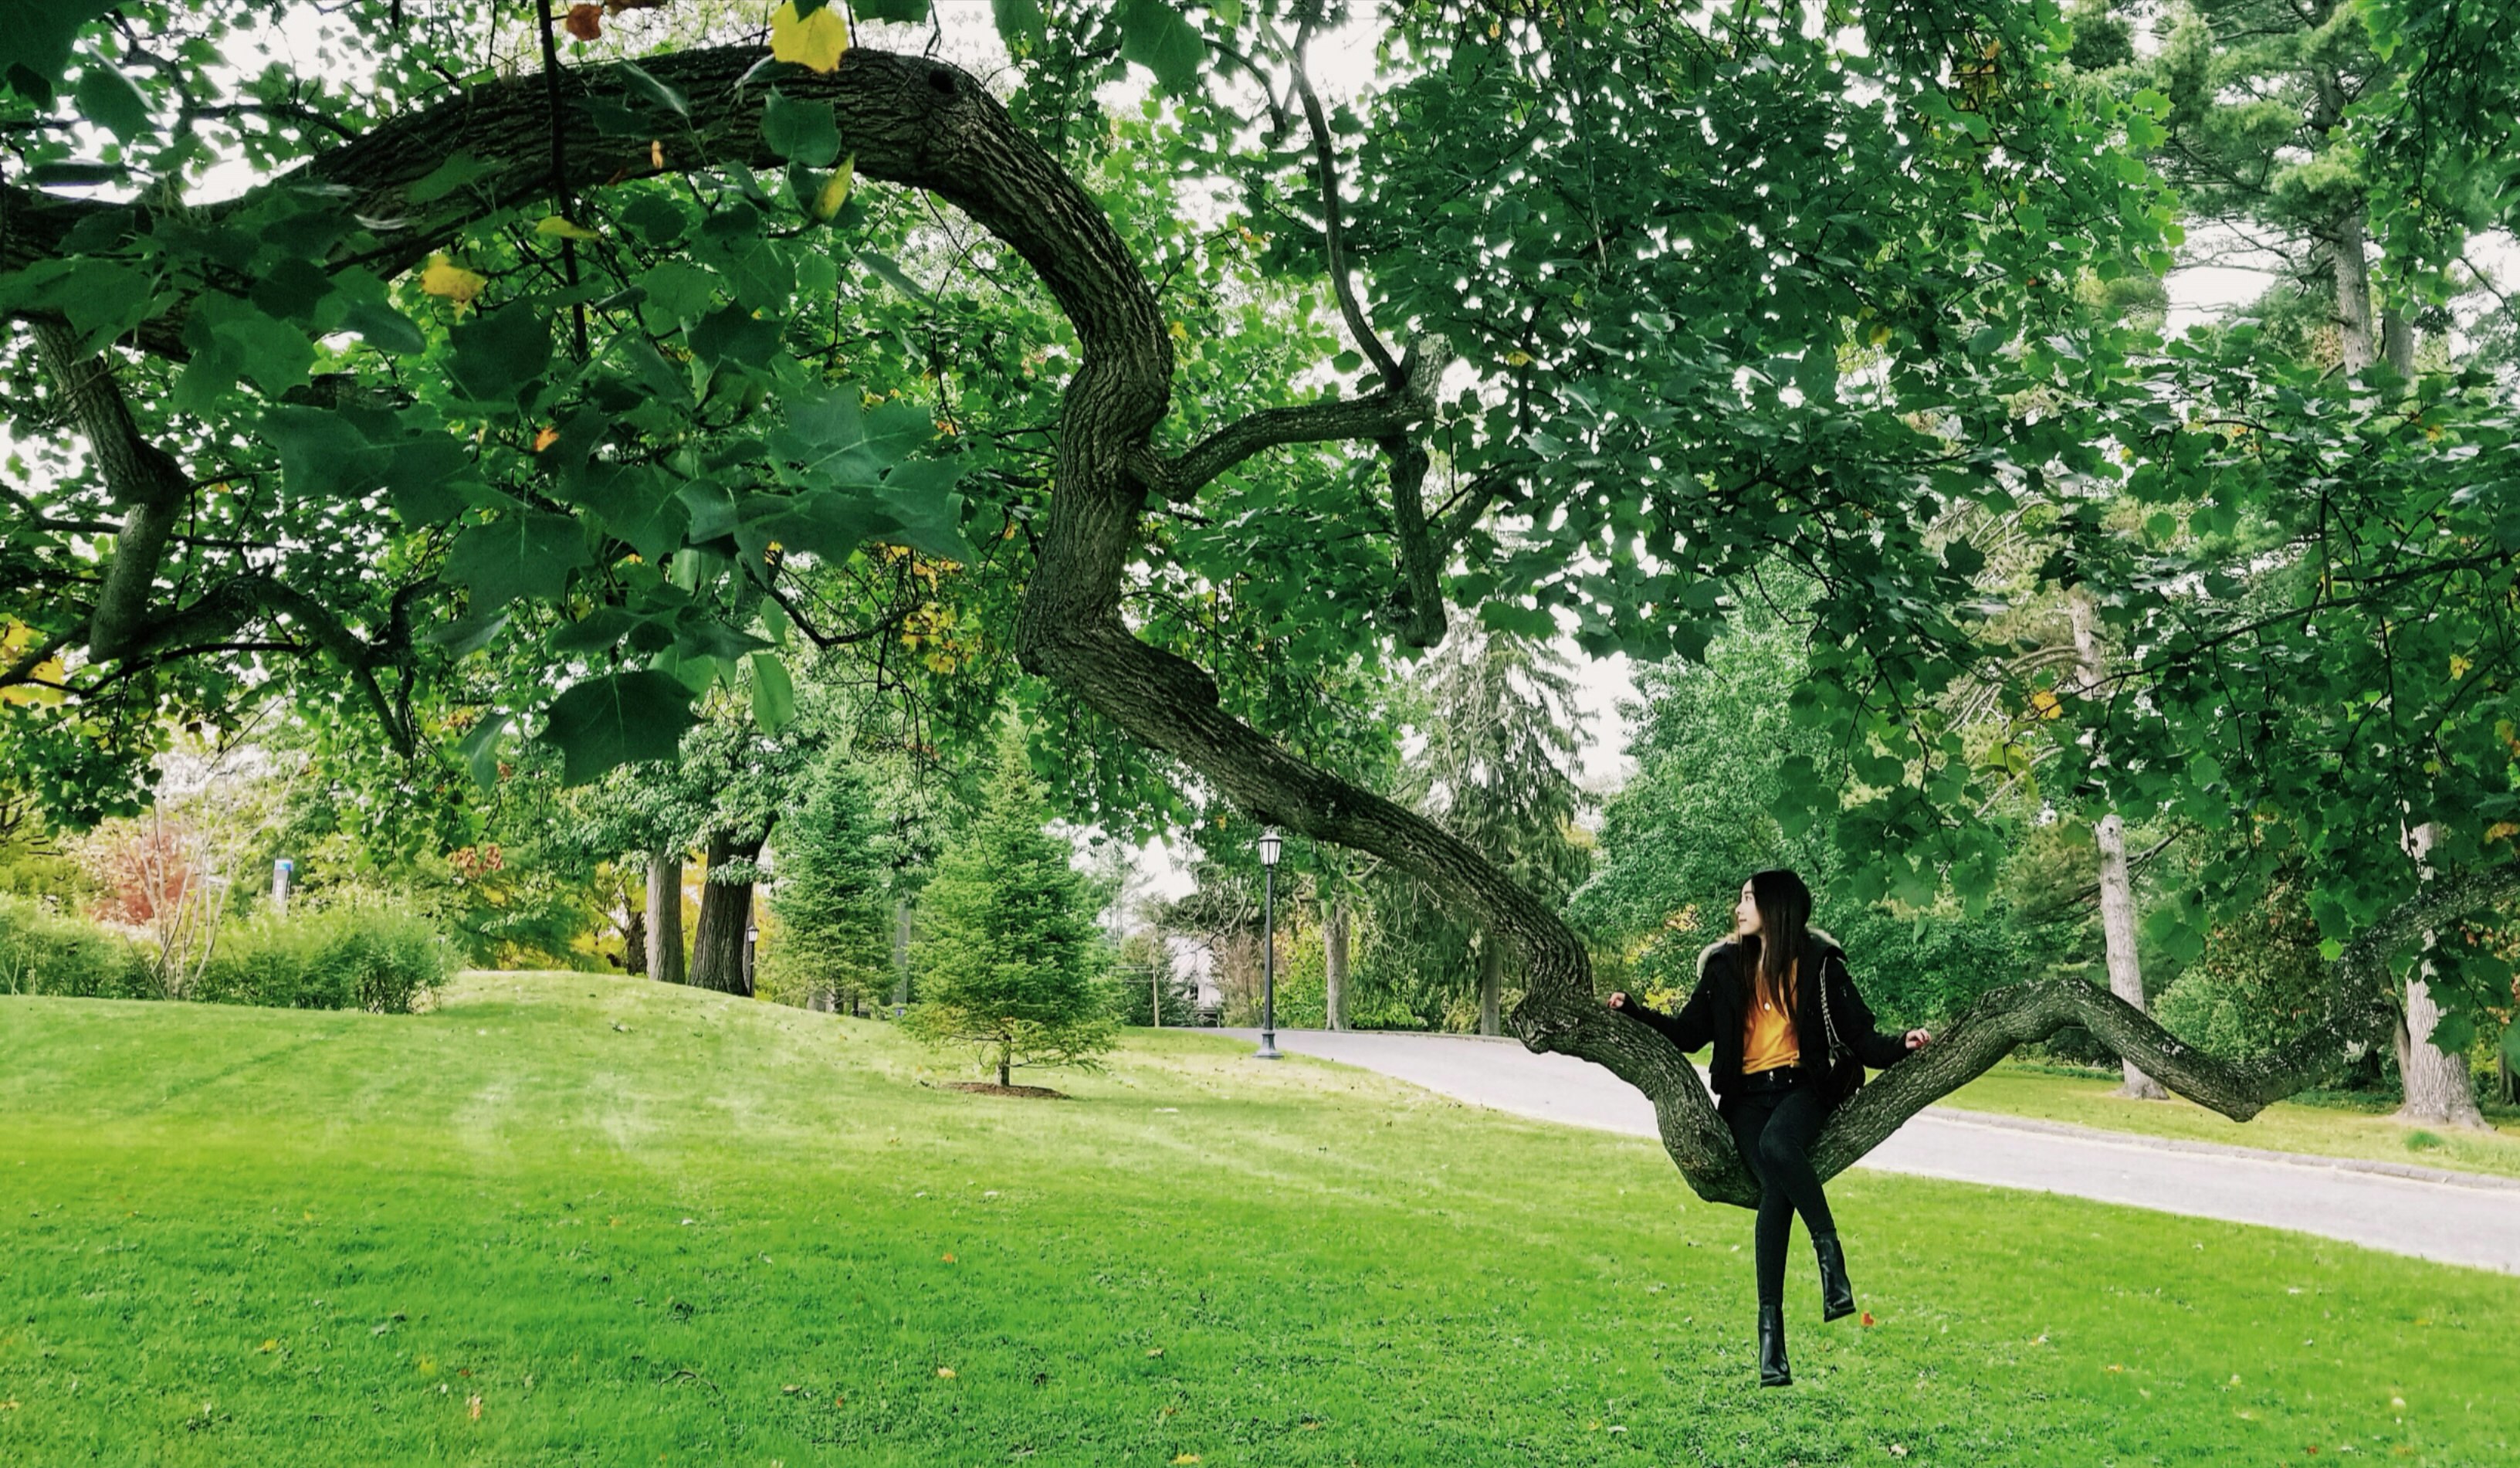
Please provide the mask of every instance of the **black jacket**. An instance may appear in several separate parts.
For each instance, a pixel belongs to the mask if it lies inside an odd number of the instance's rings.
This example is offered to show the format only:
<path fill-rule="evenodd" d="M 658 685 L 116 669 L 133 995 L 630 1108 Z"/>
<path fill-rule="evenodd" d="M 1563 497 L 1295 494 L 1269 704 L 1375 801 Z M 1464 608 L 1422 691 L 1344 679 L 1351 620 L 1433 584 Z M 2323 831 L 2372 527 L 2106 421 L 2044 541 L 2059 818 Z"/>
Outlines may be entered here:
<path fill-rule="evenodd" d="M 1827 1069 L 1829 1049 L 1823 1025 L 1821 985 L 1827 984 L 1827 1010 L 1841 1043 L 1866 1066 L 1883 1070 L 1908 1055 L 1903 1036 L 1885 1035 L 1852 981 L 1842 949 L 1824 934 L 1812 929 L 1798 967 L 1793 1018 L 1803 1066 L 1817 1074 Z M 1677 1015 L 1667 1015 L 1631 998 L 1625 1011 L 1662 1032 L 1684 1052 L 1692 1053 L 1712 1042 L 1714 1048 L 1710 1076 L 1714 1090 L 1721 1096 L 1740 1080 L 1748 985 L 1742 943 L 1729 939 L 1709 945 L 1700 955 L 1698 985 Z"/>

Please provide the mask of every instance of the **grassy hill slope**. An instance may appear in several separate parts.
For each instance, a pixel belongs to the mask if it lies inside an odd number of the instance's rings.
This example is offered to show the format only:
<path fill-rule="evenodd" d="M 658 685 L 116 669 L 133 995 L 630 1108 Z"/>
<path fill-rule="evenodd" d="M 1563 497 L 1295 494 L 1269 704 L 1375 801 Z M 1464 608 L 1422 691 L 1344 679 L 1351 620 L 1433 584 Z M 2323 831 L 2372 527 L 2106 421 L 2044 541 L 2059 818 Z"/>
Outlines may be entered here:
<path fill-rule="evenodd" d="M 431 1014 L 399 1017 L 0 998 L 0 1461 L 14 1463 L 1331 1464 L 2310 1463 L 2332 1452 L 2441 1466 L 2520 1462 L 2518 1279 L 2422 1264 L 2309 1238 L 1967 1186 L 1856 1173 L 1834 1189 L 1859 1291 L 1878 1323 L 1822 1326 L 1801 1241 L 1788 1294 L 1799 1386 L 1754 1391 L 1747 1215 L 1694 1201 L 1650 1145 L 1500 1118 L 1370 1076 L 1298 1060 L 1264 1067 L 1217 1036 L 1138 1034 L 1104 1077 L 1056 1079 L 1073 1101 L 1010 1100 L 930 1087 L 936 1061 L 884 1027 L 617 979 L 490 974 L 462 981 Z"/>

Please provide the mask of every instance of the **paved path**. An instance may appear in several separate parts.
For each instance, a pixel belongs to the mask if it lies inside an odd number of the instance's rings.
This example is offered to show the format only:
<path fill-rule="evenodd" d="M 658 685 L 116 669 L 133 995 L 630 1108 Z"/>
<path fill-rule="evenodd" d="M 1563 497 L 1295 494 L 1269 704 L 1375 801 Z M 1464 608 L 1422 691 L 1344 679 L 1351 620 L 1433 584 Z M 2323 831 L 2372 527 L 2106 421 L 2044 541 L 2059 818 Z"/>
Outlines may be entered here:
<path fill-rule="evenodd" d="M 2153 1139 L 1934 1107 L 1912 1119 L 1862 1165 L 1885 1170 L 2064 1194 L 2172 1213 L 2298 1230 L 2434 1261 L 2520 1274 L 2520 1185 L 2500 1178 L 2427 1178 L 2362 1170 L 2329 1160 Z M 1457 1099 L 1534 1119 L 1649 1137 L 1655 1135 L 1652 1109 L 1642 1094 L 1598 1066 L 1566 1056 L 1534 1054 L 1515 1042 L 1424 1034 L 1281 1031 L 1280 1049 L 1372 1070 Z M 1257 1032 L 1225 1032 L 1257 1041 Z"/>

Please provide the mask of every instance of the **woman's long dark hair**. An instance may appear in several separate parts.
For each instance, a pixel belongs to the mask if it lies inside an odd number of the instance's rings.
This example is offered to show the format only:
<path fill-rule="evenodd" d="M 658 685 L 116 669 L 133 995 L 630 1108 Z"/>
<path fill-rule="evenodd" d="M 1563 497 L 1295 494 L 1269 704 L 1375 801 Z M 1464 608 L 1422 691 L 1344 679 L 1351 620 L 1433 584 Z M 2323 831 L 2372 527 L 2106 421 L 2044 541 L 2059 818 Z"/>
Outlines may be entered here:
<path fill-rule="evenodd" d="M 1752 959 L 1753 996 L 1790 1010 L 1794 995 L 1790 982 L 1791 966 L 1805 945 L 1813 904 L 1811 892 L 1803 880 L 1790 869 L 1773 869 L 1756 872 L 1750 879 L 1753 901 L 1760 915 L 1761 932 L 1745 939 Z"/>

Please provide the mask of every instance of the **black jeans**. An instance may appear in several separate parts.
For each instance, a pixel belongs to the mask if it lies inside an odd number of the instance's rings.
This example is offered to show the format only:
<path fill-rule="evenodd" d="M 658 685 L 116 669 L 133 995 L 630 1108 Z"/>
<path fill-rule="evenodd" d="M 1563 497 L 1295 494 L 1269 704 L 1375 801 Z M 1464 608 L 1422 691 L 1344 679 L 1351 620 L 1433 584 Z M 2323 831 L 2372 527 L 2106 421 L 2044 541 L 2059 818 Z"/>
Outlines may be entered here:
<path fill-rule="evenodd" d="M 1788 1087 L 1752 1089 L 1746 1084 L 1725 1098 L 1722 1112 L 1732 1128 L 1739 1153 L 1763 1186 L 1754 1228 L 1757 1297 L 1760 1304 L 1781 1304 L 1786 1248 L 1793 1215 L 1799 1210 L 1808 1230 L 1815 1235 L 1834 1232 L 1833 1219 L 1821 1181 L 1808 1160 L 1808 1151 L 1826 1120 L 1830 1104 L 1816 1077 L 1806 1077 Z"/>

